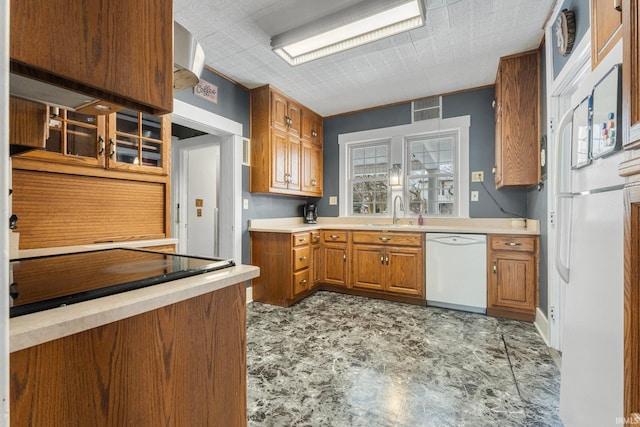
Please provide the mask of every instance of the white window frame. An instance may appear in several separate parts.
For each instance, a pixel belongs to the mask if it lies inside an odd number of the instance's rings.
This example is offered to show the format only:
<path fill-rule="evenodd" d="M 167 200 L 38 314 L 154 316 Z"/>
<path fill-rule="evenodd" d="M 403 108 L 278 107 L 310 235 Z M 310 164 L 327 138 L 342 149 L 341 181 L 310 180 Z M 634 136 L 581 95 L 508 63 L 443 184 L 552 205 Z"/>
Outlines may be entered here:
<path fill-rule="evenodd" d="M 452 148 L 453 152 L 453 163 L 454 169 L 453 174 L 453 200 L 454 210 L 460 202 L 460 195 L 458 190 L 460 183 L 460 178 L 458 172 L 459 166 L 458 162 L 459 140 L 459 132 L 455 131 L 442 131 L 440 132 L 432 132 L 405 138 L 405 152 L 406 160 L 405 164 L 408 164 L 409 160 L 409 145 L 411 141 L 423 139 L 438 139 L 444 137 L 452 137 L 454 140 Z M 409 195 L 409 180 L 411 177 L 409 167 L 404 169 L 404 181 L 406 184 L 404 187 L 404 193 L 403 197 L 405 202 L 405 206 L 408 215 L 417 216 L 417 214 L 411 214 L 409 207 L 410 202 Z M 427 214 L 423 212 L 421 213 L 425 216 L 438 217 L 455 217 L 457 211 L 451 214 Z M 438 177 L 443 174 L 437 173 Z"/>
<path fill-rule="evenodd" d="M 457 168 L 456 179 L 458 183 L 457 202 L 454 214 L 445 217 L 454 217 L 469 218 L 469 130 L 471 119 L 470 115 L 451 118 L 427 120 L 409 124 L 349 133 L 338 135 L 339 151 L 339 216 L 369 216 L 371 215 L 353 215 L 349 213 L 351 200 L 348 180 L 349 168 L 349 145 L 387 140 L 391 140 L 389 164 L 400 164 L 404 175 L 406 175 L 406 168 L 405 139 L 430 133 L 437 133 L 458 132 L 458 149 L 456 154 Z M 402 187 L 392 188 L 389 200 L 393 200 L 397 194 L 404 197 L 406 184 L 404 181 Z M 400 217 L 405 216 L 405 212 L 399 212 Z M 393 215 L 390 210 L 387 216 Z"/>
<path fill-rule="evenodd" d="M 352 181 L 351 173 L 352 169 L 351 153 L 354 148 L 368 147 L 386 145 L 388 150 L 388 169 L 391 169 L 391 140 L 376 140 L 351 144 L 349 144 L 347 151 L 347 156 L 349 157 L 346 163 L 347 167 L 347 184 L 349 188 L 347 192 L 348 196 L 347 207 L 347 211 L 349 212 L 349 216 L 383 216 L 384 214 L 371 213 L 365 214 L 361 214 L 352 213 L 353 202 Z M 388 187 L 387 194 L 387 211 L 390 207 L 390 203 L 391 191 Z M 387 172 L 387 183 L 388 181 L 388 170 Z"/>

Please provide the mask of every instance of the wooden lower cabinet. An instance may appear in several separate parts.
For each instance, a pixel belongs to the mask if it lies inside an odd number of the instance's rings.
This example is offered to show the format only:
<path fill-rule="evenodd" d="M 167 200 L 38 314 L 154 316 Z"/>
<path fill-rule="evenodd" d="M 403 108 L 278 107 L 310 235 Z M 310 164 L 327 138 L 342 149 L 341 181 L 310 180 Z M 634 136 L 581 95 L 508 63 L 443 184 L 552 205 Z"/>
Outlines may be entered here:
<path fill-rule="evenodd" d="M 251 263 L 261 268 L 260 277 L 252 280 L 253 300 L 283 306 L 290 306 L 317 290 L 327 290 L 418 304 L 425 304 L 424 241 L 424 233 L 398 232 L 366 232 L 342 230 L 322 230 L 298 233 L 251 232 Z"/>
<path fill-rule="evenodd" d="M 488 270 L 487 314 L 492 316 L 512 318 L 517 320 L 534 321 L 538 299 L 538 256 L 539 238 L 535 236 L 488 235 Z"/>
<path fill-rule="evenodd" d="M 11 426 L 186 426 L 206 425 L 215 426 L 246 426 L 246 286 L 244 282 L 99 327 L 10 353 L 10 420 Z"/>
<path fill-rule="evenodd" d="M 322 252 L 323 266 L 322 283 L 343 287 L 347 287 L 350 257 L 349 254 L 350 232 L 342 230 L 322 230 Z"/>
<path fill-rule="evenodd" d="M 314 268 L 312 258 L 311 232 L 291 233 L 251 232 L 251 263 L 260 267 L 261 271 L 260 276 L 252 281 L 253 300 L 287 307 L 305 297 L 309 292 Z"/>
<path fill-rule="evenodd" d="M 385 257 L 384 252 L 384 248 L 372 245 L 355 244 L 352 251 L 353 255 L 352 276 L 352 287 L 356 289 L 360 289 L 384 291 L 385 287 L 385 275 L 387 268 L 384 261 Z"/>
<path fill-rule="evenodd" d="M 319 231 L 315 231 L 311 233 L 311 262 L 310 267 L 311 287 L 317 287 L 321 282 L 323 264 L 322 259 L 322 247 L 320 243 L 321 236 Z"/>
<path fill-rule="evenodd" d="M 424 268 L 424 233 L 360 232 L 353 232 L 352 288 L 357 289 L 380 291 L 390 294 L 406 295 L 424 298 L 425 293 Z"/>

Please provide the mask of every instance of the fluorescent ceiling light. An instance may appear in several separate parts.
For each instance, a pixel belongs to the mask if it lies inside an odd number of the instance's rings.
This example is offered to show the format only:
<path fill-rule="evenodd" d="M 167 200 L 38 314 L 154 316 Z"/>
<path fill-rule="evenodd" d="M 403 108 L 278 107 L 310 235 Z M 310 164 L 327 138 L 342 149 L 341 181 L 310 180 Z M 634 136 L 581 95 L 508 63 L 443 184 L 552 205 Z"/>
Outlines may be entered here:
<path fill-rule="evenodd" d="M 380 8 L 363 17 L 362 9 L 381 2 L 364 1 L 345 11 L 330 15 L 319 22 L 315 22 L 272 38 L 271 44 L 274 51 L 292 66 L 297 65 L 375 41 L 416 28 L 424 25 L 424 16 L 421 0 L 410 0 L 382 10 Z M 327 29 L 331 24 L 332 20 L 344 20 L 343 12 L 354 12 L 358 17 L 349 22 Z M 324 29 L 309 35 L 317 27 Z"/>

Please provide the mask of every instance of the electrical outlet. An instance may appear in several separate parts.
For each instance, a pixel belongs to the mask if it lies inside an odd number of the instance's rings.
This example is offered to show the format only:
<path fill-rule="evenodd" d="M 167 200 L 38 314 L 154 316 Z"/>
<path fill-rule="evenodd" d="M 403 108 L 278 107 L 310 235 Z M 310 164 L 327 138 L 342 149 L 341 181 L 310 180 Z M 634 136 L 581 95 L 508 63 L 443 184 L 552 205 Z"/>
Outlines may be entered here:
<path fill-rule="evenodd" d="M 478 201 L 479 199 L 479 192 L 477 191 L 472 191 L 471 194 L 471 201 Z"/>
<path fill-rule="evenodd" d="M 337 200 L 337 196 L 330 196 L 329 199 L 329 205 L 336 205 L 338 204 Z"/>
<path fill-rule="evenodd" d="M 483 182 L 484 180 L 484 172 L 482 171 L 473 171 L 472 174 L 472 182 Z"/>
<path fill-rule="evenodd" d="M 248 210 L 249 208 L 249 200 L 245 198 L 244 200 L 243 198 L 243 208 L 244 210 Z"/>

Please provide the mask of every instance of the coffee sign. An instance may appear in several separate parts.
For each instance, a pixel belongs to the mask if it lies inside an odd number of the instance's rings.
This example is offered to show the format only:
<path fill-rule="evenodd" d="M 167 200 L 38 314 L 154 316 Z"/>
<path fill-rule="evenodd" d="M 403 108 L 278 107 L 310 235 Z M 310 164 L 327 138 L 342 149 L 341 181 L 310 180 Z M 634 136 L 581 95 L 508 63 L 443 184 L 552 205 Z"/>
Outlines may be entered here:
<path fill-rule="evenodd" d="M 204 80 L 200 79 L 198 84 L 194 88 L 194 94 L 207 100 L 213 103 L 217 104 L 218 100 L 218 87 Z"/>

